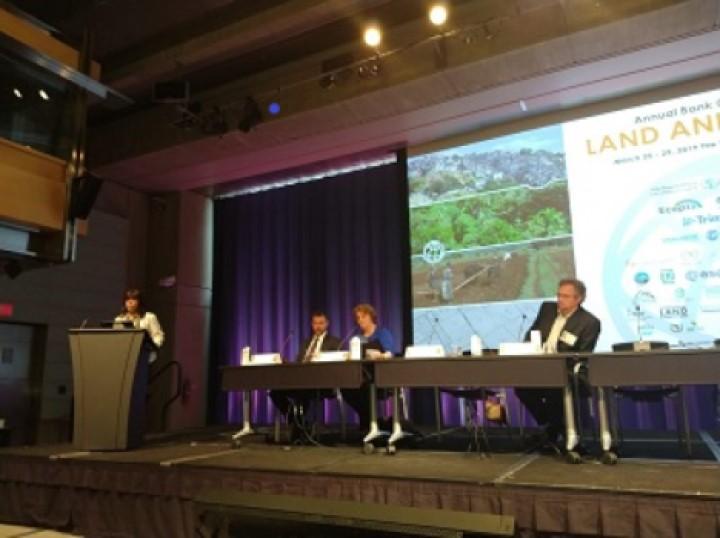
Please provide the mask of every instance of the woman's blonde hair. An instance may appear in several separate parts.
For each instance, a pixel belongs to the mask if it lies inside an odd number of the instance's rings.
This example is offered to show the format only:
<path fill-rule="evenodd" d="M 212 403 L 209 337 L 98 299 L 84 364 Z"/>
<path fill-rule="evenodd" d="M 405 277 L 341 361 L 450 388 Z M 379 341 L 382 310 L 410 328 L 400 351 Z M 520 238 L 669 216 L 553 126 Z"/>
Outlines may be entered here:
<path fill-rule="evenodd" d="M 353 312 L 356 316 L 359 312 L 364 314 L 369 315 L 373 322 L 373 323 L 377 323 L 377 313 L 373 306 L 366 303 L 356 305 L 353 309 Z"/>

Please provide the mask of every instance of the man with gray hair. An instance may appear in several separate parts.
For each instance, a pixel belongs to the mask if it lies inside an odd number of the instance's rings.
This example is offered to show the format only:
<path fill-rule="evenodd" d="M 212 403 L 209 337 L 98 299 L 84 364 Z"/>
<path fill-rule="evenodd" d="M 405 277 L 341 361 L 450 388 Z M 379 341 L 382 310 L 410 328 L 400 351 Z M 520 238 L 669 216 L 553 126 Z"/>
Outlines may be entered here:
<path fill-rule="evenodd" d="M 582 281 L 572 278 L 565 278 L 559 281 L 557 292 L 557 301 L 548 301 L 543 303 L 534 322 L 527 333 L 525 340 L 529 340 L 531 331 L 540 331 L 542 339 L 543 351 L 547 353 L 588 352 L 594 350 L 601 330 L 600 320 L 581 306 L 586 296 L 586 287 Z M 545 428 L 545 441 L 554 444 L 564 429 L 563 397 L 561 389 L 527 388 L 517 388 L 515 393 L 535 419 L 538 425 Z"/>

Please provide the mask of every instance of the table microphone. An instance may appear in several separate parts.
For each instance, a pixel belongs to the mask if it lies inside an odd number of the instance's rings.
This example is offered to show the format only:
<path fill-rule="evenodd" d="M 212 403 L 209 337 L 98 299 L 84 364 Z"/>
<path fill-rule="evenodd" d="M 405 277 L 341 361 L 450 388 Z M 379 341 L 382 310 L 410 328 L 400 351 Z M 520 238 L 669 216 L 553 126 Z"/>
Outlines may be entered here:
<path fill-rule="evenodd" d="M 335 351 L 340 351 L 342 348 L 344 344 L 352 335 L 355 331 L 355 330 L 356 329 L 352 328 L 350 330 L 340 342 L 337 347 Z"/>
<path fill-rule="evenodd" d="M 291 338 L 294 334 L 294 330 L 290 330 L 287 335 L 283 343 L 280 348 L 279 353 L 281 360 L 281 361 L 285 362 L 284 357 L 284 352 Z"/>
<path fill-rule="evenodd" d="M 520 329 L 518 337 L 518 342 L 526 341 L 525 340 L 525 332 L 526 334 L 525 326 L 527 319 L 527 315 L 526 313 L 522 313 L 522 319 L 520 327 Z"/>
<path fill-rule="evenodd" d="M 452 346 L 452 342 L 448 343 L 441 333 L 442 332 L 447 337 L 451 339 L 452 338 L 442 325 L 438 316 L 434 315 L 432 318 L 432 325 L 431 323 L 432 330 L 430 335 L 428 339 L 428 343 L 432 345 L 433 338 L 437 336 L 438 341 L 441 346 L 448 351 L 450 351 Z"/>

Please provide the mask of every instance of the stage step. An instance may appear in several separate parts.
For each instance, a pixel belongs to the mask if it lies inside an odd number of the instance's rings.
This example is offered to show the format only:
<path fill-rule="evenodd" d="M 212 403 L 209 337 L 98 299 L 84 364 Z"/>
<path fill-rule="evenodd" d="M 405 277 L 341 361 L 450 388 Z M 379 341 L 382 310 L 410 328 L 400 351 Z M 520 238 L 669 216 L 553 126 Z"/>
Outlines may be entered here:
<path fill-rule="evenodd" d="M 514 518 L 510 516 L 397 506 L 393 505 L 336 500 L 298 496 L 247 493 L 224 489 L 205 491 L 195 497 L 196 527 L 199 535 L 216 536 L 230 536 L 229 527 L 247 528 L 248 524 L 260 525 L 264 523 L 293 522 L 324 528 L 361 529 L 397 533 L 398 535 L 456 537 L 479 535 L 486 536 L 512 536 L 514 532 Z"/>
<path fill-rule="evenodd" d="M 68 534 L 46 529 L 12 525 L 0 524 L 0 538 L 81 538 L 80 536 L 72 534 Z"/>

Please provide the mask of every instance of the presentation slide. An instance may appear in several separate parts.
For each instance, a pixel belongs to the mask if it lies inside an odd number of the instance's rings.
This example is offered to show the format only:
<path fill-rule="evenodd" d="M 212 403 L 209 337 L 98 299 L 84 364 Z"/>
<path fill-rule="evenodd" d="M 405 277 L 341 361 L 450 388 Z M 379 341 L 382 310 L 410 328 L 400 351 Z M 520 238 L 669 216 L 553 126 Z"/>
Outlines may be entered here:
<path fill-rule="evenodd" d="M 542 301 L 554 299 L 558 279 L 577 276 L 587 284 L 588 296 L 584 306 L 603 321 L 598 350 L 609 350 L 613 343 L 643 339 L 668 342 L 673 347 L 709 347 L 720 332 L 720 91 L 712 91 L 504 136 L 412 157 L 408 161 L 412 265 L 414 336 L 415 344 L 441 343 L 450 353 L 469 348 L 470 335 L 479 334 L 486 348 L 522 340 Z"/>

